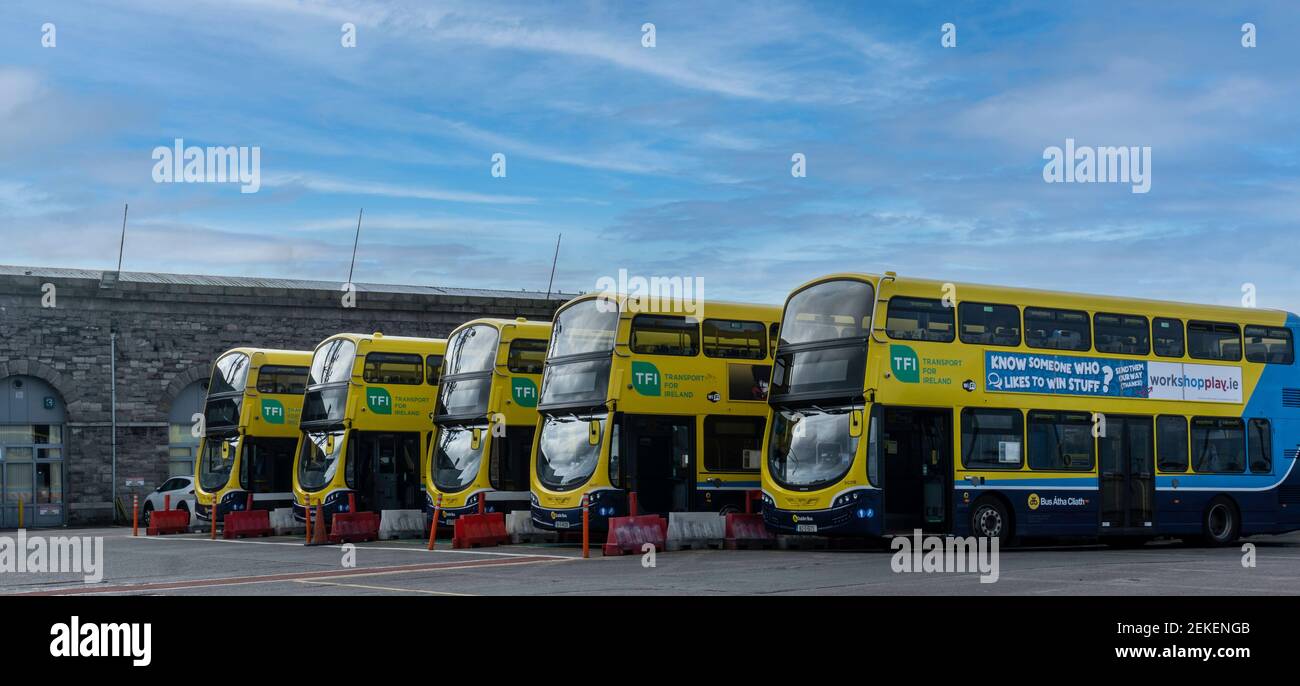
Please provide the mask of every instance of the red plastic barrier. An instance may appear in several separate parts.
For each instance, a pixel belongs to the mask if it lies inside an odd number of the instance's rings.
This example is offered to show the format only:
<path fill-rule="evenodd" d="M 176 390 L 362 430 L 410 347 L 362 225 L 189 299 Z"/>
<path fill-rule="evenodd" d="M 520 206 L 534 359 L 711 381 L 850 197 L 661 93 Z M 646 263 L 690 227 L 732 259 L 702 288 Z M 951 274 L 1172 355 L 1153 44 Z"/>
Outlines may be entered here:
<path fill-rule="evenodd" d="M 186 510 L 161 510 L 150 513 L 150 521 L 147 531 L 147 535 L 154 535 L 178 533 L 184 533 L 189 529 L 190 513 Z"/>
<path fill-rule="evenodd" d="M 501 512 L 463 515 L 455 519 L 452 543 L 453 548 L 468 548 L 484 546 L 493 546 L 509 542 L 509 536 L 506 531 L 505 514 Z"/>
<path fill-rule="evenodd" d="M 237 537 L 262 536 L 270 536 L 273 532 L 269 519 L 269 510 L 249 510 L 228 513 L 224 519 L 224 525 L 223 538 L 229 539 Z"/>
<path fill-rule="evenodd" d="M 654 544 L 657 552 L 664 552 L 668 525 L 667 520 L 657 515 L 643 515 L 639 516 L 615 517 L 609 519 L 608 537 L 603 549 L 603 555 L 641 554 L 644 543 Z"/>
<path fill-rule="evenodd" d="M 724 547 L 728 549 L 735 549 L 753 546 L 760 547 L 771 545 L 775 543 L 775 535 L 767 530 L 763 522 L 762 514 L 727 513 L 726 517 L 724 539 Z"/>
<path fill-rule="evenodd" d="M 332 523 L 328 536 L 329 541 L 333 543 L 347 542 L 370 541 L 378 540 L 378 534 L 380 522 L 380 514 L 373 512 L 350 512 L 333 514 Z"/>

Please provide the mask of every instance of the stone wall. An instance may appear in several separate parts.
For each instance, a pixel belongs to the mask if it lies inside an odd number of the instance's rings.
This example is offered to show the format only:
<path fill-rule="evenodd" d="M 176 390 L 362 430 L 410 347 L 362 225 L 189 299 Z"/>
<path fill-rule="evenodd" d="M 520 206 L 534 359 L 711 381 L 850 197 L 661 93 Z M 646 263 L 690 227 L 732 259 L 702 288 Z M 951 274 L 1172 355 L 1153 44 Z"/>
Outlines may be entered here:
<path fill-rule="evenodd" d="M 355 307 L 344 307 L 338 283 L 99 272 L 32 268 L 0 267 L 0 379 L 13 375 L 31 375 L 49 382 L 61 395 L 68 409 L 65 436 L 65 499 L 70 524 L 109 521 L 112 511 L 110 355 L 115 333 L 118 435 L 117 466 L 119 493 L 125 476 L 144 476 L 149 490 L 166 478 L 168 450 L 168 416 L 173 399 L 188 383 L 207 378 L 213 358 L 231 347 L 246 346 L 310 350 L 325 337 L 338 332 L 382 332 L 389 335 L 443 337 L 462 322 L 480 316 L 517 317 L 550 320 L 556 308 L 571 296 L 525 292 L 357 285 Z"/>

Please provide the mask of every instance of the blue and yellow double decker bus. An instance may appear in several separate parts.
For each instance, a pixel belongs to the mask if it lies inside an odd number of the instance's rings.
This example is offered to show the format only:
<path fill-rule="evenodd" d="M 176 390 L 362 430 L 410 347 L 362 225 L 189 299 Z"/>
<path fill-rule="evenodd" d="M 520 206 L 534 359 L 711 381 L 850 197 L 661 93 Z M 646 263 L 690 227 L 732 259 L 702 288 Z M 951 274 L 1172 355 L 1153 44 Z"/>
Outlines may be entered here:
<path fill-rule="evenodd" d="M 321 506 L 328 522 L 335 512 L 348 511 L 350 495 L 355 498 L 357 511 L 421 510 L 425 501 L 421 466 L 433 434 L 432 418 L 446 340 L 391 336 L 377 332 L 372 334 L 335 334 L 318 345 L 313 353 L 299 426 L 300 435 L 295 459 L 293 481 L 295 518 L 305 519 L 305 506 Z"/>
<path fill-rule="evenodd" d="M 545 355 L 552 323 L 520 319 L 480 318 L 464 323 L 449 335 L 434 420 L 437 430 L 425 478 L 428 509 L 439 503 L 439 522 L 445 525 L 461 515 L 475 512 L 481 506 L 487 512 L 506 512 L 529 509 L 529 465 L 537 422 L 537 405 Z"/>
<path fill-rule="evenodd" d="M 779 307 L 715 302 L 694 303 L 593 294 L 572 299 L 557 311 L 545 362 L 532 473 L 532 519 L 537 526 L 550 530 L 581 529 L 583 495 L 588 497 L 591 529 L 608 529 L 608 518 L 629 514 L 629 495 L 636 494 L 638 513 L 741 510 L 748 492 L 758 490 L 761 444 L 767 417 L 766 395 L 771 365 L 771 344 Z"/>
<path fill-rule="evenodd" d="M 766 526 L 781 533 L 874 536 L 921 530 L 996 538 L 1086 536 L 1124 544 L 1162 536 L 1199 539 L 1222 546 L 1242 536 L 1300 530 L 1300 474 L 1294 470 L 1300 439 L 1300 372 L 1295 365 L 1294 339 L 1300 320 L 1286 312 L 1049 292 L 904 278 L 888 273 L 827 275 L 795 290 L 785 304 L 769 399 L 773 419 L 764 445 L 763 508 Z"/>
<path fill-rule="evenodd" d="M 213 364 L 204 410 L 204 434 L 196 463 L 195 494 L 195 514 L 201 520 L 209 522 L 216 502 L 216 519 L 220 522 L 227 512 L 246 509 L 250 494 L 256 509 L 271 509 L 290 506 L 293 461 L 298 432 L 298 424 L 311 356 L 310 352 L 240 347 L 224 352 Z"/>

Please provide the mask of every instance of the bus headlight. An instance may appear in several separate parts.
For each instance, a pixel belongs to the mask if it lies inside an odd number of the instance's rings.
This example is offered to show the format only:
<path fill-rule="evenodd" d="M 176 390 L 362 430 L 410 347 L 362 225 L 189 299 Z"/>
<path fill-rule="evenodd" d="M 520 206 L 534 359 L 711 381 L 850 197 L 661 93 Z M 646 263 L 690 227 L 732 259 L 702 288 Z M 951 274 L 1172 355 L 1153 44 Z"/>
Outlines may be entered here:
<path fill-rule="evenodd" d="M 831 506 L 835 508 L 848 506 L 860 499 L 862 495 L 861 491 L 852 491 L 854 492 L 844 494 L 835 498 Z"/>

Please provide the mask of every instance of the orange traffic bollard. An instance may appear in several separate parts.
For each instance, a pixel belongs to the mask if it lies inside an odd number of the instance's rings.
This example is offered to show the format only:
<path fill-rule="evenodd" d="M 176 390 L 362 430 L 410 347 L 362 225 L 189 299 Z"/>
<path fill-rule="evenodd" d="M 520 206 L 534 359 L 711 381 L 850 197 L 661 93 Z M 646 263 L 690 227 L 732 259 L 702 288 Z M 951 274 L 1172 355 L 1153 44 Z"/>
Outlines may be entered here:
<path fill-rule="evenodd" d="M 305 528 L 305 544 L 311 544 L 312 528 L 312 513 L 309 499 L 308 501 L 304 506 Z"/>
<path fill-rule="evenodd" d="M 217 526 L 217 518 L 219 509 L 218 498 L 220 492 L 218 491 L 212 494 L 212 504 L 209 511 L 210 523 L 210 540 L 216 540 Z"/>
<path fill-rule="evenodd" d="M 132 536 L 138 536 L 139 513 L 138 494 L 132 494 L 133 524 L 133 531 Z"/>
<path fill-rule="evenodd" d="M 169 494 L 164 496 L 164 510 L 171 511 L 170 503 L 171 505 L 171 498 Z"/>
<path fill-rule="evenodd" d="M 582 539 L 583 559 L 589 558 L 589 498 L 587 494 L 584 494 L 581 501 L 582 515 Z"/>
<path fill-rule="evenodd" d="M 316 508 L 314 520 L 314 528 L 311 540 L 311 545 L 321 545 L 329 543 L 328 532 L 322 505 L 318 504 Z"/>
<path fill-rule="evenodd" d="M 638 515 L 638 510 L 637 495 L 635 491 L 630 492 L 628 497 L 629 507 L 629 516 L 634 517 Z"/>
<path fill-rule="evenodd" d="M 486 492 L 482 492 L 484 493 L 480 493 L 478 503 L 477 510 L 477 514 L 481 515 L 485 513 Z"/>
<path fill-rule="evenodd" d="M 435 547 L 435 541 L 438 524 L 438 518 L 440 513 L 443 494 L 439 493 L 434 507 L 433 516 L 430 528 L 430 534 L 427 546 L 427 550 L 432 551 Z"/>

